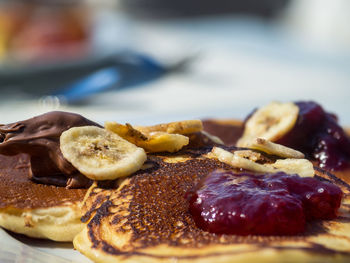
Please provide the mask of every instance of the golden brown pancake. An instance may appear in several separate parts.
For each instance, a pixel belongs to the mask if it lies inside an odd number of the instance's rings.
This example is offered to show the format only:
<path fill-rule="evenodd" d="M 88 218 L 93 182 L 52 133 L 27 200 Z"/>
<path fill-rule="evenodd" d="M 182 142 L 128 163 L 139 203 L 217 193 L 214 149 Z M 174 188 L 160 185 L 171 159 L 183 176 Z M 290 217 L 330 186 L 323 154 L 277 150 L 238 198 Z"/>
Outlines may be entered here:
<path fill-rule="evenodd" d="M 81 214 L 81 203 L 87 190 L 85 189 L 68 189 L 64 187 L 34 183 L 28 176 L 29 163 L 27 155 L 9 156 L 0 155 L 0 226 L 11 231 L 38 238 L 46 238 L 58 241 L 72 241 L 73 237 L 82 229 L 83 225 L 80 220 Z"/>
<path fill-rule="evenodd" d="M 274 262 L 322 262 L 327 261 L 350 262 L 350 185 L 328 173 L 322 172 L 316 172 L 319 176 L 340 186 L 345 194 L 339 217 L 333 220 L 308 223 L 306 232 L 302 235 L 290 236 L 254 236 L 220 235 L 207 232 L 198 228 L 188 210 L 188 205 L 185 195 L 201 178 L 217 168 L 233 169 L 222 163 L 202 156 L 211 148 L 202 148 L 198 150 L 191 149 L 185 150 L 175 155 L 149 156 L 148 164 L 152 166 L 145 170 L 141 170 L 121 183 L 117 190 L 100 187 L 96 187 L 90 192 L 91 202 L 83 220 L 88 220 L 85 228 L 74 240 L 74 247 L 96 262 Z"/>

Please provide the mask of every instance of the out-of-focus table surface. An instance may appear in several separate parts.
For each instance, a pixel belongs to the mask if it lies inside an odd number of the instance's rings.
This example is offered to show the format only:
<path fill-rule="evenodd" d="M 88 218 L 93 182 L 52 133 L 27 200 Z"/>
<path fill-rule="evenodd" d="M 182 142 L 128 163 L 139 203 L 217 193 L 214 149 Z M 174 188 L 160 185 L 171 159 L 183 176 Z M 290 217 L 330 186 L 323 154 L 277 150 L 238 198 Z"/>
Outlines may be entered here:
<path fill-rule="evenodd" d="M 254 108 L 273 100 L 289 101 L 302 100 L 316 100 L 328 110 L 337 113 L 342 124 L 350 126 L 350 118 L 348 102 L 350 95 L 350 49 L 341 51 L 334 49 L 324 50 L 301 43 L 272 22 L 226 16 L 181 20 L 147 21 L 120 17 L 113 22 L 119 24 L 118 28 L 104 29 L 100 37 L 110 36 L 105 49 L 112 50 L 115 42 L 123 36 L 123 40 L 128 46 L 147 53 L 162 61 L 170 61 L 175 58 L 196 55 L 188 70 L 182 73 L 171 74 L 152 82 L 146 83 L 136 88 L 109 92 L 96 95 L 89 104 L 81 106 L 43 105 L 36 100 L 19 93 L 9 97 L 4 93 L 0 100 L 0 124 L 29 117 L 53 109 L 79 112 L 87 117 L 101 122 L 105 120 L 130 121 L 141 124 L 178 119 L 215 117 L 220 118 L 243 118 Z"/>

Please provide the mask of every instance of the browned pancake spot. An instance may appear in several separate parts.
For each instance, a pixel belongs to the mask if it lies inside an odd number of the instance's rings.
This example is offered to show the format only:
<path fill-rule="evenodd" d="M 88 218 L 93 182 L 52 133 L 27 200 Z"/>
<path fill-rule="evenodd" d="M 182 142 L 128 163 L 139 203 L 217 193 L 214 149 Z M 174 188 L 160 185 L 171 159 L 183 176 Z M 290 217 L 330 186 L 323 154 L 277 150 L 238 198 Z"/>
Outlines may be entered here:
<path fill-rule="evenodd" d="M 35 183 L 28 178 L 28 159 L 25 155 L 13 157 L 14 156 L 6 156 L 0 155 L 0 178 L 1 182 L 0 187 L 0 209 L 25 209 L 46 208 L 63 205 L 68 202 L 71 203 L 82 201 L 86 192 L 86 189 L 67 189 L 64 187 L 60 187 Z"/>

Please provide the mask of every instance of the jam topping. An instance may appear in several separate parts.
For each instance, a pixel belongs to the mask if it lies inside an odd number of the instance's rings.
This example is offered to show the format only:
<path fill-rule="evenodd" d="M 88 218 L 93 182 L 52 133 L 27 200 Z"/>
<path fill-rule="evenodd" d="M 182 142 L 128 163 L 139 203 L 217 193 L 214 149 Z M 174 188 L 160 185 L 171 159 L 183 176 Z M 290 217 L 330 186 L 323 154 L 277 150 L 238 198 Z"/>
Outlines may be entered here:
<path fill-rule="evenodd" d="M 94 126 L 100 126 L 78 114 L 57 111 L 53 111 L 35 117 L 30 119 L 9 124 L 0 124 L 0 154 L 3 155 L 16 157 L 19 154 L 25 154 L 29 156 L 28 160 L 25 164 L 28 168 L 28 177 L 39 183 L 49 184 L 71 188 L 87 187 L 91 184 L 91 180 L 87 179 L 76 170 L 63 156 L 60 150 L 60 143 L 59 145 L 60 136 L 64 131 L 74 127 L 93 125 Z"/>
<path fill-rule="evenodd" d="M 276 142 L 303 152 L 308 158 L 315 159 L 319 162 L 320 167 L 330 170 L 339 170 L 347 168 L 350 166 L 350 138 L 340 126 L 337 121 L 337 117 L 333 114 L 327 112 L 318 104 L 314 102 L 297 102 L 296 104 L 299 108 L 299 115 L 296 123 L 292 130 Z"/>
<path fill-rule="evenodd" d="M 335 218 L 342 199 L 342 192 L 339 187 L 327 182 L 322 182 L 314 178 L 302 178 L 297 175 L 289 175 L 282 172 L 260 175 L 248 173 L 241 173 L 237 174 L 231 171 L 216 170 L 203 179 L 193 191 L 186 193 L 189 201 L 189 210 L 197 226 L 206 231 L 219 234 L 256 235 L 293 235 L 305 232 L 306 222 L 319 219 L 330 219 Z"/>

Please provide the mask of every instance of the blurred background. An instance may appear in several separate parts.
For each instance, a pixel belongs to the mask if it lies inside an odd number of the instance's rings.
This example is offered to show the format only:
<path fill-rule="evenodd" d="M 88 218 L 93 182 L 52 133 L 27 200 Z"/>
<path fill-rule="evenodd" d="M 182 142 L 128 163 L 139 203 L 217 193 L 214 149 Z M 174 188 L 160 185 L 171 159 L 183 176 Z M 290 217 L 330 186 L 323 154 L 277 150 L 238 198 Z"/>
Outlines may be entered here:
<path fill-rule="evenodd" d="M 205 1 L 201 0 L 46 0 L 0 0 L 0 123 L 7 123 L 27 118 L 51 110 L 63 110 L 77 112 L 96 121 L 112 120 L 140 124 L 150 124 L 158 122 L 194 118 L 243 118 L 254 108 L 271 101 L 315 100 L 338 115 L 342 124 L 350 126 L 350 109 L 348 105 L 350 94 L 350 0 L 248 0 L 244 1 L 228 0 Z"/>

